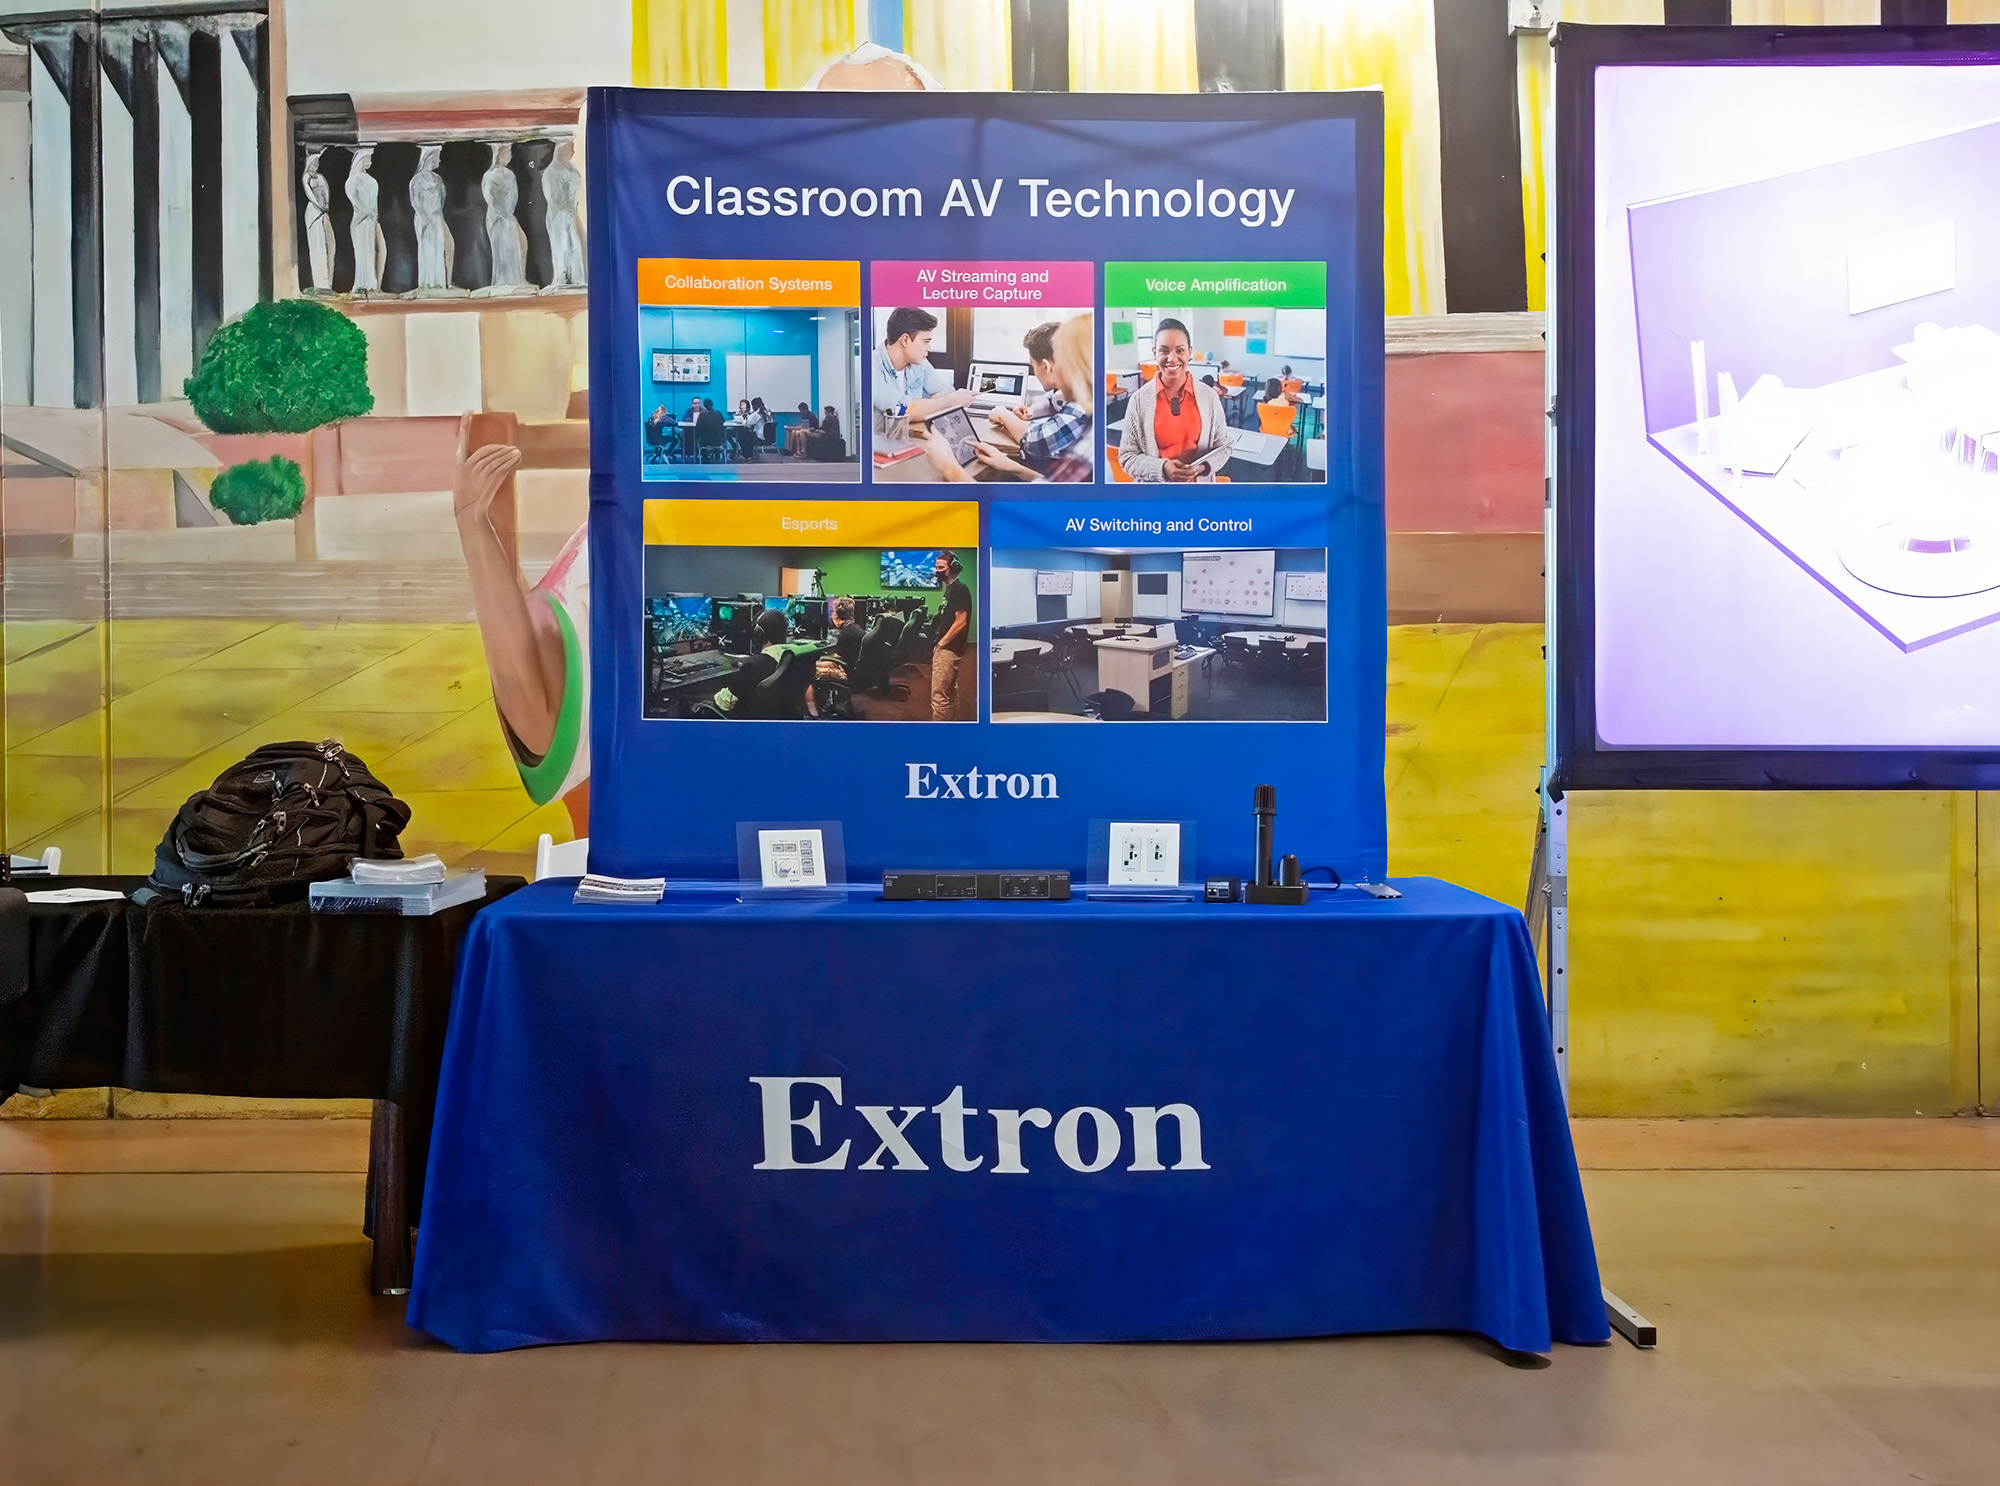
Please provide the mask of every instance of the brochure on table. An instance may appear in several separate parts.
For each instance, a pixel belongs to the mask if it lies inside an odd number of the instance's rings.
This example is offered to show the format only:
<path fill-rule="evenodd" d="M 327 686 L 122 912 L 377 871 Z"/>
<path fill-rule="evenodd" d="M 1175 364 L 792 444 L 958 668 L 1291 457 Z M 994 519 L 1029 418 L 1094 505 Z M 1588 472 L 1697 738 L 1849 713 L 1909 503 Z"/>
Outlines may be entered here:
<path fill-rule="evenodd" d="M 595 90 L 589 103 L 592 455 L 590 666 L 593 866 L 610 873 L 722 878 L 738 865 L 738 821 L 838 820 L 853 881 L 895 866 L 1083 868 L 1093 821 L 1187 821 L 1177 877 L 1248 871 L 1252 786 L 1277 786 L 1288 846 L 1355 878 L 1384 872 L 1381 105 L 1375 93 L 1183 97 L 738 94 Z M 773 870 L 801 871 L 797 848 L 771 843 Z"/>

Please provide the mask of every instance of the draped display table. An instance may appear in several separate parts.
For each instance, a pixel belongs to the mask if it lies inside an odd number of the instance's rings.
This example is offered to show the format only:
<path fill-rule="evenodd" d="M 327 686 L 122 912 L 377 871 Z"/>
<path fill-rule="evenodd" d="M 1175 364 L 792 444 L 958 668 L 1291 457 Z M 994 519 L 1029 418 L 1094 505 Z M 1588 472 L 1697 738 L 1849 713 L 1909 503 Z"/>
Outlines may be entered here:
<path fill-rule="evenodd" d="M 486 898 L 425 917 L 313 914 L 305 901 L 258 908 L 186 907 L 171 898 L 143 907 L 125 899 L 30 905 L 30 974 L 27 995 L 0 1009 L 0 1089 L 114 1086 L 137 1091 L 272 1098 L 366 1098 L 375 1101 L 365 1230 L 376 1239 L 372 1284 L 382 1292 L 407 1289 L 410 1260 L 408 1226 L 415 1223 L 457 952 L 475 915 L 523 885 L 519 878 L 489 877 Z M 145 886 L 143 877 L 63 877 L 19 882 L 27 891 L 87 885 L 130 893 Z"/>
<path fill-rule="evenodd" d="M 1395 902 L 1342 890 L 1301 909 L 1078 901 L 1059 904 L 752 903 L 676 892 L 658 907 L 575 907 L 568 880 L 536 884 L 480 915 L 468 934 L 442 1072 L 409 1319 L 468 1351 L 586 1340 L 1189 1340 L 1417 1330 L 1473 1331 L 1522 1352 L 1607 1338 L 1605 1309 L 1527 931 L 1517 911 L 1433 880 L 1409 880 Z"/>

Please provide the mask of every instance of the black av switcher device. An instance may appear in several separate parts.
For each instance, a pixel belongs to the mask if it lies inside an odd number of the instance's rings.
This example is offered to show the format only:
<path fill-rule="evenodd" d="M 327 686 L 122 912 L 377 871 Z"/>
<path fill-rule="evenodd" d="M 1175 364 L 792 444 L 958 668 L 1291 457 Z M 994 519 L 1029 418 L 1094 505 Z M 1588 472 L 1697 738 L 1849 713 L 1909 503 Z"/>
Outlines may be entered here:
<path fill-rule="evenodd" d="M 890 901 L 966 901 L 977 900 L 1035 902 L 1068 901 L 1071 897 L 1068 871 L 970 871 L 888 870 L 883 873 L 883 898 Z"/>

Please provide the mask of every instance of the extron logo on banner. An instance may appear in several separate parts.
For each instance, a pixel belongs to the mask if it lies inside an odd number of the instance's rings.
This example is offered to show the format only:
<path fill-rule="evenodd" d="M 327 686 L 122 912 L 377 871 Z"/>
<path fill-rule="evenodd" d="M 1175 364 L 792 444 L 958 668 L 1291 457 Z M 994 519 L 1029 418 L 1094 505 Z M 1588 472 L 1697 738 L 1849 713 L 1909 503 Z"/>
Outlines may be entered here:
<path fill-rule="evenodd" d="M 911 1135 L 930 1136 L 929 1126 L 916 1124 L 924 1114 L 936 1116 L 935 1149 L 937 1159 L 952 1172 L 971 1172 L 983 1168 L 994 1174 L 1029 1174 L 1024 1130 L 1053 1130 L 1049 1145 L 1065 1167 L 1085 1175 L 1106 1170 L 1126 1151 L 1125 1128 L 1109 1111 L 1089 1105 L 1071 1108 L 1058 1119 L 1043 1107 L 986 1109 L 993 1124 L 992 1165 L 984 1152 L 974 1153 L 967 1124 L 982 1112 L 965 1104 L 962 1084 L 933 1107 L 854 1106 L 878 1144 L 854 1169 L 920 1171 L 933 1169 Z M 823 1089 L 836 1108 L 842 1106 L 843 1079 L 836 1077 L 752 1076 L 760 1092 L 764 1157 L 752 1168 L 760 1171 L 845 1170 L 855 1141 L 849 1136 L 828 1152 L 834 1132 L 822 1128 L 822 1101 L 814 1096 L 807 1114 L 793 1114 L 795 1089 Z M 1186 1102 L 1124 1108 L 1131 1134 L 1127 1172 L 1206 1171 L 1199 1113 Z M 1170 1120 L 1179 1146 L 1171 1168 L 1161 1161 L 1160 1132 Z M 1084 1125 L 1091 1126 L 1089 1157 L 1084 1156 Z M 797 1131 L 811 1138 L 802 1152 Z"/>
<path fill-rule="evenodd" d="M 906 798 L 918 800 L 945 800 L 1054 799 L 1059 798 L 1057 775 L 1045 772 L 1029 774 L 991 770 L 982 772 L 974 765 L 961 774 L 944 773 L 936 763 L 906 763 L 907 779 Z"/>

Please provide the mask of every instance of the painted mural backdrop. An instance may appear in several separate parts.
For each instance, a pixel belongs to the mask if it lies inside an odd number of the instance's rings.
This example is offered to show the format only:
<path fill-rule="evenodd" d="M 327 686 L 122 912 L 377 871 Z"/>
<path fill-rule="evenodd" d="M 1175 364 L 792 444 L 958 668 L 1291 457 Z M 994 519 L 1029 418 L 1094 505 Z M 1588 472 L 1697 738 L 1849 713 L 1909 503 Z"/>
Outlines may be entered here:
<path fill-rule="evenodd" d="M 262 740 L 338 736 L 415 807 L 408 847 L 522 871 L 541 832 L 563 840 L 585 828 L 588 764 L 555 769 L 498 715 L 466 555 L 496 541 L 520 586 L 561 599 L 563 555 L 587 512 L 587 387 L 578 114 L 584 86 L 600 82 L 739 88 L 829 86 L 1168 91 L 1382 87 L 1388 119 L 1386 282 L 1392 315 L 1534 310 L 1540 306 L 1540 134 L 1548 48 L 1539 34 L 1508 35 L 1504 0 L 575 0 L 556 11 L 515 0 L 217 0 L 208 6 L 0 7 L 0 527 L 5 541 L 4 832 L 16 852 L 60 846 L 71 869 L 143 871 L 174 807 Z M 466 529 L 452 494 L 462 441 L 514 446 L 519 464 L 489 530 Z M 1737 19 L 1875 20 L 1873 1 L 1740 0 Z M 1659 22 L 1683 0 L 1569 0 L 1570 18 Z M 1954 20 L 1990 10 L 1953 0 Z"/>

